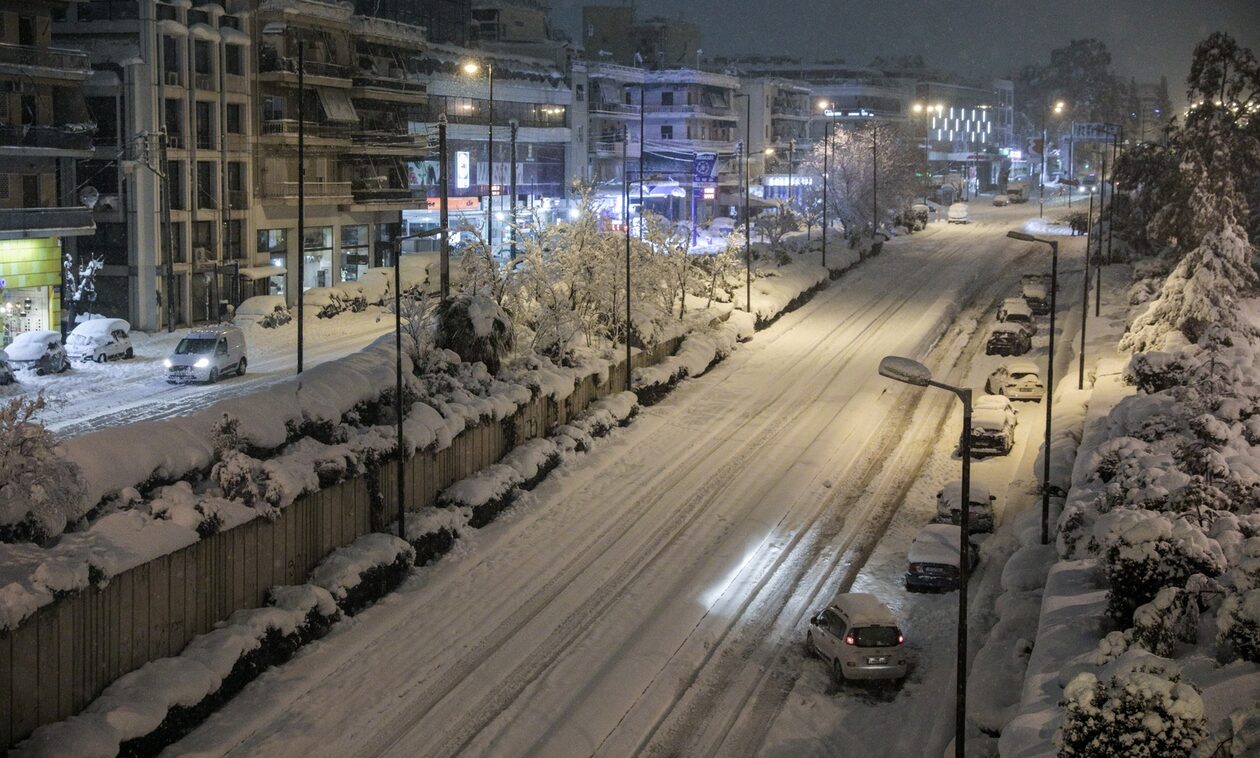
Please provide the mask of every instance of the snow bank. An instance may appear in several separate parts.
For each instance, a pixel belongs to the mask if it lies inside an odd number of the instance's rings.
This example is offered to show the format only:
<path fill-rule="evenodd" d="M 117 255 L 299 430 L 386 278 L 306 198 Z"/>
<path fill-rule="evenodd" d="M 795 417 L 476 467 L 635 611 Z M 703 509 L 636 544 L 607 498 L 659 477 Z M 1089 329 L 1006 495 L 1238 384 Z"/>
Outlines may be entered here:
<path fill-rule="evenodd" d="M 411 545 L 404 540 L 390 534 L 373 533 L 362 536 L 350 545 L 335 550 L 320 563 L 311 574 L 309 583 L 327 591 L 344 613 L 352 615 L 384 594 L 401 582 L 414 563 L 415 553 Z"/>

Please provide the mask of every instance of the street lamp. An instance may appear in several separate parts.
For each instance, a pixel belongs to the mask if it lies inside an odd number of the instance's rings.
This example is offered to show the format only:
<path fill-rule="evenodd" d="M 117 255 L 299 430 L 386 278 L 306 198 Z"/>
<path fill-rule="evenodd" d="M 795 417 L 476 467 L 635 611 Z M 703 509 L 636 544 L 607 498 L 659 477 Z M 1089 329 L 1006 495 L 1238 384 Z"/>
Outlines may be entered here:
<path fill-rule="evenodd" d="M 489 90 L 487 156 L 488 200 L 486 216 L 486 242 L 493 254 L 493 226 L 494 192 L 493 158 L 494 146 L 494 85 L 495 79 L 493 62 L 487 62 L 485 66 L 487 73 Z M 471 76 L 476 75 L 481 69 L 481 65 L 477 61 L 469 60 L 462 65 L 462 71 Z"/>
<path fill-rule="evenodd" d="M 1045 400 L 1045 429 L 1044 433 L 1041 532 L 1041 545 L 1049 544 L 1050 476 L 1050 462 L 1051 454 L 1053 390 L 1054 376 L 1053 371 L 1057 286 L 1058 243 L 1054 240 L 1049 240 L 1012 230 L 1007 232 L 1007 237 L 1015 240 L 1045 244 L 1051 247 L 1052 261 L 1050 295 L 1050 318 Z"/>
<path fill-rule="evenodd" d="M 750 189 L 749 163 L 751 151 L 751 95 L 744 93 L 736 93 L 735 98 L 744 98 L 746 102 L 745 135 L 745 145 L 742 151 L 743 155 L 744 212 L 746 267 L 746 304 L 748 312 L 752 315 L 751 300 L 751 264 Z"/>
<path fill-rule="evenodd" d="M 822 266 L 826 269 L 826 263 L 828 220 L 827 215 L 830 136 L 834 126 L 834 114 L 831 101 L 819 100 L 818 107 L 828 119 L 825 127 L 823 147 L 824 147 L 822 180 L 823 180 L 822 201 Z"/>
<path fill-rule="evenodd" d="M 625 318 L 625 391 L 632 391 L 631 316 L 631 242 L 630 219 L 630 191 L 628 182 L 630 129 L 627 123 L 623 128 L 623 202 L 625 229 L 625 302 L 626 309 Z M 640 206 L 640 237 L 643 225 L 642 206 Z M 639 180 L 640 197 L 642 195 L 643 177 L 640 173 Z M 642 134 L 640 150 L 642 152 Z M 686 296 L 684 291 L 683 295 L 684 301 Z"/>
<path fill-rule="evenodd" d="M 445 234 L 446 229 L 442 227 L 395 238 L 393 246 L 394 264 L 394 294 L 396 358 L 395 365 L 395 417 L 397 456 L 396 489 L 398 524 L 398 534 L 401 539 L 406 540 L 405 522 L 405 479 L 404 464 L 405 460 L 403 426 L 403 393 L 401 303 L 401 263 L 402 243 L 407 240 L 429 237 Z"/>
<path fill-rule="evenodd" d="M 972 388 L 959 387 L 934 381 L 930 369 L 914 359 L 894 356 L 888 356 L 882 359 L 878 369 L 879 375 L 914 386 L 938 388 L 954 393 L 963 404 L 963 427 L 960 447 L 962 463 L 959 553 L 959 595 L 956 652 L 955 758 L 965 758 L 967 656 L 967 596 L 970 550 L 969 536 L 970 488 L 970 458 L 972 411 Z"/>
<path fill-rule="evenodd" d="M 1048 140 L 1048 127 L 1047 127 L 1049 103 L 1046 103 L 1042 111 L 1043 139 L 1041 148 L 1042 160 L 1042 167 L 1039 179 L 1040 183 L 1039 218 L 1044 217 L 1044 202 L 1045 188 L 1044 183 L 1047 166 Z M 1066 104 L 1061 100 L 1054 103 L 1053 108 L 1054 115 L 1061 115 L 1066 108 Z"/>

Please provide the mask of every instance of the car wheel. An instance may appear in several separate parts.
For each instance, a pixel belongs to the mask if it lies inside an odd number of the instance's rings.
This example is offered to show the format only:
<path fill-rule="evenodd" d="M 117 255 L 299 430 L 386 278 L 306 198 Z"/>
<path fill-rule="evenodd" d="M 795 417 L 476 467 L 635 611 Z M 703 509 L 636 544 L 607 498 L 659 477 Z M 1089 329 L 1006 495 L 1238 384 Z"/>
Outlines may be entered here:
<path fill-rule="evenodd" d="M 133 349 L 129 347 L 126 351 L 124 356 L 126 359 L 130 359 L 134 358 L 134 353 Z"/>
<path fill-rule="evenodd" d="M 246 372 L 247 363 L 245 358 L 242 358 L 239 363 L 237 369 L 237 376 L 244 376 Z"/>
<path fill-rule="evenodd" d="M 810 658 L 819 657 L 818 653 L 816 649 L 812 635 L 812 631 L 806 633 L 807 635 L 805 641 L 805 649 L 804 651 L 805 657 Z"/>
<path fill-rule="evenodd" d="M 96 356 L 96 362 L 102 364 L 106 362 L 107 358 L 106 354 L 103 352 Z"/>
<path fill-rule="evenodd" d="M 843 672 L 843 667 L 841 661 L 837 659 L 837 660 L 833 662 L 832 669 L 832 673 L 833 679 L 837 685 L 842 685 L 845 680 Z"/>
<path fill-rule="evenodd" d="M 217 368 L 212 368 L 209 373 L 207 381 L 208 384 L 213 384 L 217 382 L 219 377 L 219 372 Z"/>

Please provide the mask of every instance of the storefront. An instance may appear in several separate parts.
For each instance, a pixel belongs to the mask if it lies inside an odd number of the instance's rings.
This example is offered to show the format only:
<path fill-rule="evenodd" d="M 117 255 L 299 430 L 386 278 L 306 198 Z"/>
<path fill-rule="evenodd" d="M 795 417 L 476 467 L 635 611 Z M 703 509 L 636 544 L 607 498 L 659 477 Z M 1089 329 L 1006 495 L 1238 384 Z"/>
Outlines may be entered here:
<path fill-rule="evenodd" d="M 61 244 L 58 238 L 0 240 L 0 313 L 3 323 L 3 332 L 0 336 L 0 346 L 8 344 L 16 334 L 27 331 L 59 329 L 60 319 Z"/>

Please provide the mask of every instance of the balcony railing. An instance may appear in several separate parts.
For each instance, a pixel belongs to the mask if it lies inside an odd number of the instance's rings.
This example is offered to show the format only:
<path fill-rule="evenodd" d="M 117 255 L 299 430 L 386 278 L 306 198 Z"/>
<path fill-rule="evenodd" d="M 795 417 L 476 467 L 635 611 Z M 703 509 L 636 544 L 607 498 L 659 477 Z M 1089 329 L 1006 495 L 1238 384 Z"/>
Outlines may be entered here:
<path fill-rule="evenodd" d="M 647 116 L 656 113 L 685 113 L 705 115 L 716 117 L 734 119 L 735 115 L 731 108 L 727 107 L 698 104 L 677 104 L 673 105 L 650 106 L 647 109 Z"/>
<path fill-rule="evenodd" d="M 194 73 L 194 87 L 199 90 L 210 91 L 217 91 L 217 83 L 216 79 L 212 74 L 206 73 Z"/>
<path fill-rule="evenodd" d="M 352 193 L 351 182 L 330 182 L 306 181 L 304 189 L 305 198 L 335 198 L 350 197 Z M 261 188 L 263 198 L 273 198 L 296 199 L 298 195 L 298 182 L 282 181 L 264 181 Z"/>
<path fill-rule="evenodd" d="M 320 123 L 315 123 L 309 121 L 305 122 L 305 136 L 314 138 L 335 139 L 349 139 L 351 131 L 349 125 L 339 125 Z M 297 119 L 275 119 L 262 122 L 262 134 L 267 135 L 285 135 L 297 137 L 299 123 Z"/>
<path fill-rule="evenodd" d="M 396 203 L 409 201 L 416 198 L 415 194 L 408 188 L 359 186 L 352 189 L 354 202 L 363 204 L 380 203 Z"/>
<path fill-rule="evenodd" d="M 593 102 L 590 107 L 590 114 L 595 115 L 636 116 L 640 113 L 640 108 L 638 104 L 629 104 L 617 102 Z"/>
<path fill-rule="evenodd" d="M 16 146 L 65 150 L 89 150 L 92 146 L 92 132 L 84 129 L 55 126 L 0 125 L 0 146 L 12 147 Z"/>
<path fill-rule="evenodd" d="M 430 141 L 427 134 L 408 133 L 405 127 L 401 126 L 394 128 L 371 128 L 366 126 L 361 128 L 356 128 L 353 134 L 353 142 L 357 145 L 400 146 L 404 147 L 409 146 L 426 147 Z"/>
<path fill-rule="evenodd" d="M 259 57 L 259 73 L 280 72 L 297 73 L 297 59 L 267 52 L 272 49 L 265 47 Z M 345 65 L 308 59 L 304 61 L 305 74 L 309 76 L 320 76 L 336 78 L 349 78 L 351 69 Z"/>
<path fill-rule="evenodd" d="M 50 48 L 44 49 L 31 46 L 0 43 L 0 63 L 68 70 L 73 71 L 86 71 L 90 69 L 86 53 L 73 50 Z"/>
<path fill-rule="evenodd" d="M 22 232 L 29 236 L 36 236 L 43 232 L 49 232 L 58 230 L 91 229 L 94 224 L 91 210 L 85 207 L 71 208 L 34 208 L 0 209 L 0 233 L 11 237 L 13 232 Z"/>

